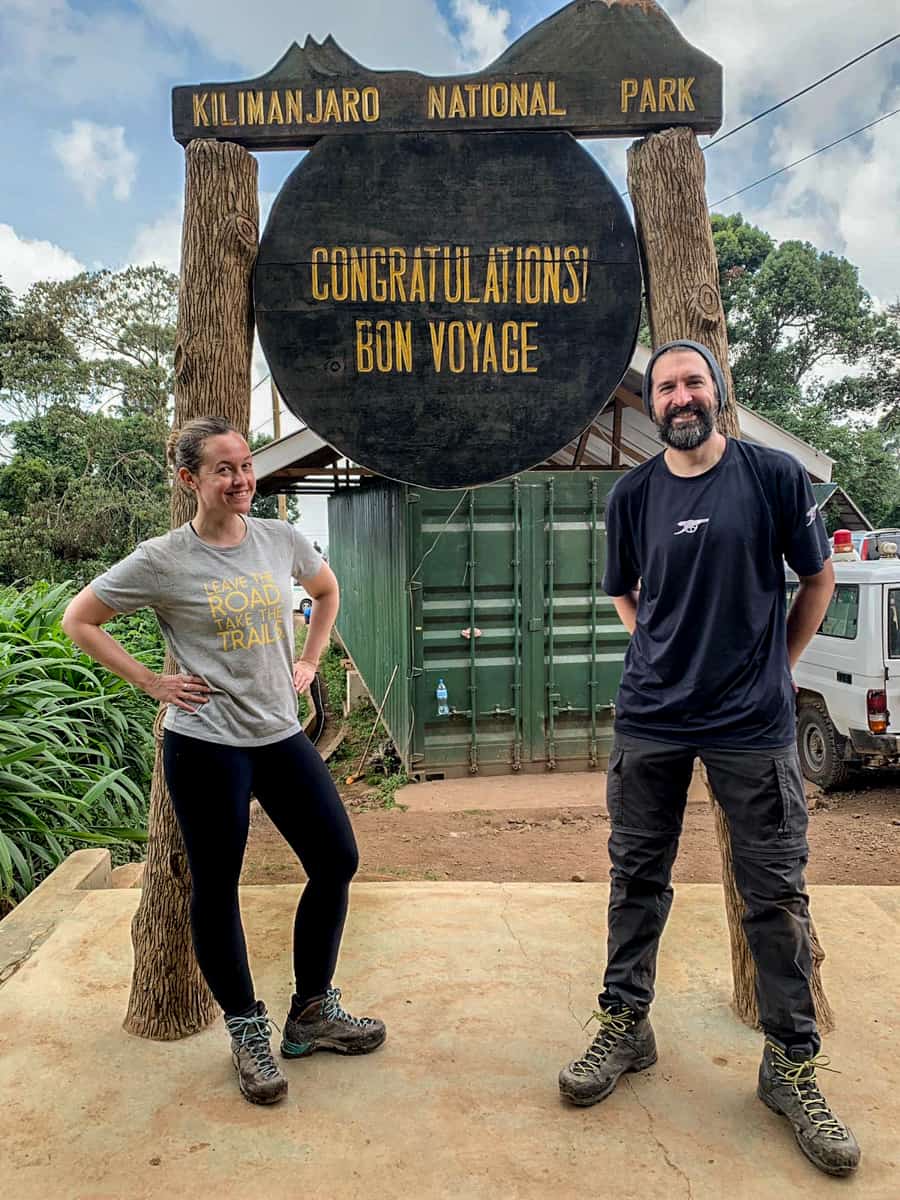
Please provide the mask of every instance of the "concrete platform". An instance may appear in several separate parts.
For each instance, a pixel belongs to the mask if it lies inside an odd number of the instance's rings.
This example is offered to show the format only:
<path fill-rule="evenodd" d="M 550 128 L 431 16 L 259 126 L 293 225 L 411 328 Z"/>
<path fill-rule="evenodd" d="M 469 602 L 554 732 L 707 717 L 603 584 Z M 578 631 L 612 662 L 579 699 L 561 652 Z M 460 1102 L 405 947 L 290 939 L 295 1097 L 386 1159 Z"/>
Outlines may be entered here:
<path fill-rule="evenodd" d="M 900 889 L 833 887 L 814 891 L 814 909 L 828 954 L 826 981 L 840 1026 L 826 1046 L 841 1073 L 823 1075 L 834 1108 L 854 1126 L 865 1154 L 854 1181 L 833 1181 L 815 1171 L 795 1148 L 786 1123 L 765 1109 L 753 1094 L 761 1037 L 740 1025 L 729 1011 L 730 971 L 720 888 L 704 885 L 681 886 L 662 951 L 655 1021 L 661 1054 L 657 1068 L 623 1082 L 608 1102 L 587 1111 L 564 1106 L 557 1097 L 556 1072 L 592 1035 L 581 1030 L 597 989 L 606 895 L 603 884 L 357 884 L 338 977 L 351 1011 L 375 1011 L 389 1022 L 389 1043 L 371 1058 L 347 1059 L 323 1054 L 285 1065 L 292 1086 L 287 1102 L 269 1110 L 249 1106 L 238 1094 L 221 1025 L 176 1044 L 135 1040 L 121 1030 L 130 970 L 129 922 L 139 894 L 134 890 L 90 891 L 0 991 L 0 1176 L 4 1194 L 19 1200 L 141 1200 L 185 1195 L 194 1200 L 298 1200 L 460 1197 L 464 1200 L 572 1200 L 607 1196 L 622 1200 L 808 1200 L 841 1192 L 864 1200 L 896 1200 L 900 1193 L 898 1026 L 900 1022 Z M 244 909 L 258 989 L 279 1019 L 290 993 L 288 949 L 295 890 L 274 886 L 245 890 Z"/>

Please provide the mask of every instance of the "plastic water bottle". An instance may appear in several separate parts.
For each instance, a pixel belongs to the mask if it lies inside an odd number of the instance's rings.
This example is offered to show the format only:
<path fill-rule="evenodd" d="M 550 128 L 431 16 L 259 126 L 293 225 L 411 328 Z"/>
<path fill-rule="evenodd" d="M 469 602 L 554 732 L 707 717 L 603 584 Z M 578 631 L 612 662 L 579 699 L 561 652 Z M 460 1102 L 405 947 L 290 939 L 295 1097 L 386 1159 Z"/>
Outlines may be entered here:
<path fill-rule="evenodd" d="M 450 711 L 448 701 L 448 693 L 447 688 L 443 679 L 439 679 L 436 691 L 437 707 L 437 716 L 446 716 L 450 715 Z"/>

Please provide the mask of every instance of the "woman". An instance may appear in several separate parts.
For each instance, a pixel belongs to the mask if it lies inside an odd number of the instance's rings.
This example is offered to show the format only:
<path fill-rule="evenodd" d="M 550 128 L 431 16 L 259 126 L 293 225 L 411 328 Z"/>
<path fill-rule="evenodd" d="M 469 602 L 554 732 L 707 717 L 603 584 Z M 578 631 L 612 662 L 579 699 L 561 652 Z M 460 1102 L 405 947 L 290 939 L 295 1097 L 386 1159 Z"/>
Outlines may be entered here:
<path fill-rule="evenodd" d="M 79 593 L 67 607 L 62 628 L 93 659 L 168 706 L 164 724 L 163 769 L 184 840 L 192 877 L 191 923 L 198 965 L 225 1014 L 241 1091 L 253 1103 L 271 1104 L 285 1097 L 288 1084 L 272 1055 L 267 1007 L 255 997 L 239 910 L 238 884 L 248 831 L 250 797 L 254 794 L 301 861 L 309 877 L 295 916 L 293 949 L 296 989 L 284 1029 L 281 1053 L 290 1059 L 324 1048 L 351 1055 L 377 1049 L 387 1036 L 382 1021 L 347 1015 L 332 980 L 358 855 L 353 832 L 328 770 L 299 727 L 296 693 L 309 688 L 338 610 L 339 595 L 336 577 L 304 536 L 288 523 L 248 517 L 255 490 L 253 459 L 245 439 L 224 418 L 206 417 L 190 421 L 170 439 L 169 453 L 180 485 L 195 494 L 198 511 L 191 522 L 146 542 Z M 179 670 L 175 675 L 157 675 L 131 657 L 102 627 L 113 615 L 153 607 Z M 315 603 L 301 659 L 293 662 L 292 577 L 302 582 Z"/>

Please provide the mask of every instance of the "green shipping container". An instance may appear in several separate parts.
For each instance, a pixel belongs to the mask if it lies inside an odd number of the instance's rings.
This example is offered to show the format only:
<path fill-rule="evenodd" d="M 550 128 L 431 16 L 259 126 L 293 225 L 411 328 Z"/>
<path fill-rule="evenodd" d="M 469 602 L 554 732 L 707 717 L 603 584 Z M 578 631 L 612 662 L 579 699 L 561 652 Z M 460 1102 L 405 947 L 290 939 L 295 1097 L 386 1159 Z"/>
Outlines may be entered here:
<path fill-rule="evenodd" d="M 379 479 L 329 499 L 330 560 L 343 590 L 338 632 L 376 705 L 381 703 L 395 667 L 397 672 L 385 705 L 384 720 L 410 777 L 425 779 L 472 773 L 604 767 L 611 742 L 614 700 L 628 636 L 600 585 L 605 557 L 605 504 L 619 471 L 581 472 L 528 472 L 509 481 L 465 491 L 431 491 Z M 436 692 L 443 680 L 450 714 L 439 716 Z"/>

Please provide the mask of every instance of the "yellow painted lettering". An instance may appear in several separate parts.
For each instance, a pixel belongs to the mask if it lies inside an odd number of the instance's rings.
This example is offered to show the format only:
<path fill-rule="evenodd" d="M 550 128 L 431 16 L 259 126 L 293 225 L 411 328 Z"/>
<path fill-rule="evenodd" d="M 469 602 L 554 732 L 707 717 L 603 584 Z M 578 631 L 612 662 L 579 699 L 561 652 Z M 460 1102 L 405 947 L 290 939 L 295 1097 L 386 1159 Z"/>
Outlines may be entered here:
<path fill-rule="evenodd" d="M 536 353 L 538 349 L 537 345 L 529 342 L 528 335 L 530 330 L 535 330 L 539 327 L 537 321 L 525 321 L 521 323 L 521 369 L 522 373 L 538 373 L 538 365 L 532 365 L 529 361 L 529 355 Z"/>
<path fill-rule="evenodd" d="M 653 79 L 649 78 L 644 78 L 642 85 L 641 96 L 639 110 L 642 113 L 646 111 L 657 112 L 656 94 Z"/>
<path fill-rule="evenodd" d="M 473 373 L 479 373 L 479 348 L 482 336 L 483 326 L 481 322 L 466 321 L 466 329 L 471 342 L 473 364 L 472 369 Z"/>
<path fill-rule="evenodd" d="M 327 263 L 329 258 L 328 251 L 326 247 L 314 247 L 312 251 L 312 264 L 311 268 L 313 300 L 322 301 L 329 299 L 327 284 L 323 284 L 319 278 L 318 265 Z"/>
<path fill-rule="evenodd" d="M 548 115 L 548 109 L 546 99 L 544 93 L 543 86 L 539 80 L 533 86 L 531 101 L 529 111 L 529 116 L 542 115 Z"/>
<path fill-rule="evenodd" d="M 412 325 L 410 321 L 402 322 L 396 320 L 394 329 L 395 341 L 395 369 L 401 372 L 412 373 Z"/>
<path fill-rule="evenodd" d="M 540 265 L 543 256 L 541 246 L 527 246 L 524 252 L 524 297 L 525 303 L 530 305 L 539 303 L 541 298 L 540 279 Z"/>
<path fill-rule="evenodd" d="M 409 301 L 423 303 L 426 297 L 423 264 L 420 254 L 417 252 L 414 257 L 411 274 L 409 290 Z"/>
<path fill-rule="evenodd" d="M 330 121 L 340 122 L 342 119 L 342 113 L 334 89 L 328 89 L 326 103 L 323 119 L 324 124 Z"/>
<path fill-rule="evenodd" d="M 377 88 L 373 87 L 367 87 L 362 90 L 361 100 L 362 106 L 363 121 L 369 123 L 373 123 L 378 121 L 380 117 L 380 94 Z"/>
<path fill-rule="evenodd" d="M 484 303 L 500 304 L 500 281 L 497 268 L 496 252 L 493 246 L 490 251 L 486 267 L 484 295 Z"/>
<path fill-rule="evenodd" d="M 371 319 L 356 319 L 356 368 L 358 373 L 371 373 L 374 369 L 373 335 Z"/>
<path fill-rule="evenodd" d="M 501 358 L 502 372 L 508 374 L 519 373 L 518 329 L 518 322 L 508 321 L 501 326 Z"/>
<path fill-rule="evenodd" d="M 629 111 L 630 103 L 638 95 L 638 80 L 635 78 L 626 78 L 621 80 L 621 112 L 626 113 Z"/>
<path fill-rule="evenodd" d="M 360 93 L 358 89 L 354 88 L 344 88 L 342 91 L 342 99 L 344 111 L 344 117 L 345 121 L 360 122 L 359 106 L 360 98 Z"/>
<path fill-rule="evenodd" d="M 468 108 L 467 113 L 470 118 L 474 118 L 477 114 L 477 110 L 476 95 L 480 89 L 480 84 L 465 84 L 464 86 L 468 96 Z"/>
<path fill-rule="evenodd" d="M 658 94 L 659 92 L 659 112 L 670 111 L 675 112 L 675 100 L 676 78 L 663 77 L 659 79 Z"/>
<path fill-rule="evenodd" d="M 462 272 L 461 268 L 462 248 L 446 246 L 444 250 L 444 294 L 447 302 L 453 304 L 460 302 L 462 293 Z M 455 279 L 454 286 L 451 288 L 451 273 Z M 456 251 L 451 261 L 451 250 Z M 455 266 L 455 272 L 451 271 L 452 266 Z"/>
<path fill-rule="evenodd" d="M 225 92 L 221 92 L 219 101 L 220 105 L 220 124 L 224 126 L 235 126 L 237 123 L 235 119 L 229 117 L 228 114 Z"/>
<path fill-rule="evenodd" d="M 485 373 L 492 372 L 496 374 L 499 368 L 495 336 L 493 322 L 489 322 L 486 327 L 484 335 L 484 345 L 482 366 Z"/>
<path fill-rule="evenodd" d="M 286 123 L 291 124 L 303 124 L 303 102 L 301 89 L 289 89 L 285 91 L 285 115 Z"/>
<path fill-rule="evenodd" d="M 218 595 L 209 595 L 208 599 L 211 615 L 216 618 L 224 618 L 226 615 L 224 608 L 224 602 L 222 596 Z"/>
<path fill-rule="evenodd" d="M 368 261 L 363 251 L 362 255 L 357 247 L 350 247 L 350 256 L 351 296 L 354 301 L 368 301 L 369 284 Z"/>
<path fill-rule="evenodd" d="M 446 119 L 446 85 L 436 86 L 430 85 L 428 89 L 427 98 L 427 119 L 431 120 Z"/>
<path fill-rule="evenodd" d="M 391 302 L 406 302 L 406 293 L 404 279 L 406 269 L 407 257 L 405 249 L 397 247 L 391 247 L 388 252 L 390 261 L 389 272 L 389 278 L 390 298 Z"/>
<path fill-rule="evenodd" d="M 306 119 L 308 123 L 316 124 L 321 123 L 323 114 L 322 89 L 316 89 L 315 95 L 316 97 L 316 107 L 314 112 L 307 112 Z"/>
<path fill-rule="evenodd" d="M 215 126 L 219 125 L 218 98 L 218 93 L 214 92 L 210 94 L 211 117 L 211 124 Z"/>
<path fill-rule="evenodd" d="M 262 91 L 246 92 L 247 122 L 248 125 L 257 124 L 264 124 L 264 110 L 263 95 Z"/>
<path fill-rule="evenodd" d="M 459 117 L 466 117 L 465 105 L 463 99 L 462 92 L 458 85 L 454 85 L 452 89 L 448 114 L 450 118 Z"/>
<path fill-rule="evenodd" d="M 510 86 L 510 113 L 512 117 L 528 115 L 528 84 L 513 82 Z"/>
<path fill-rule="evenodd" d="M 549 111 L 552 116 L 567 116 L 567 108 L 563 107 L 557 107 L 557 97 L 556 93 L 557 85 L 557 81 L 550 81 L 548 84 L 548 91 Z"/>
<path fill-rule="evenodd" d="M 695 105 L 691 93 L 691 89 L 695 81 L 695 77 L 678 78 L 678 112 L 691 111 L 695 111 Z"/>
<path fill-rule="evenodd" d="M 451 373 L 459 374 L 465 370 L 465 333 L 463 323 L 459 321 L 452 321 L 449 325 L 447 338 L 448 344 L 448 363 Z"/>
<path fill-rule="evenodd" d="M 369 250 L 371 278 L 371 297 L 373 301 L 380 303 L 386 302 L 387 297 L 387 281 L 384 274 L 387 257 L 385 247 L 373 247 Z"/>
<path fill-rule="evenodd" d="M 503 118 L 508 115 L 510 98 L 509 93 L 509 86 L 504 83 L 497 83 L 490 86 L 490 115 L 495 118 Z"/>
<path fill-rule="evenodd" d="M 580 257 L 580 249 L 575 246 L 566 246 L 563 252 L 564 265 L 569 278 L 569 283 L 562 291 L 562 300 L 564 304 L 573 304 L 578 303 L 579 299 L 580 278 L 575 267 Z"/>
<path fill-rule="evenodd" d="M 543 289 L 542 296 L 544 304 L 551 303 L 559 304 L 560 298 L 561 248 L 546 246 L 543 250 Z"/>
<path fill-rule="evenodd" d="M 346 247 L 333 247 L 331 253 L 332 258 L 331 271 L 331 288 L 333 301 L 342 302 L 348 299 L 349 289 L 348 253 Z"/>
<path fill-rule="evenodd" d="M 284 117 L 280 99 L 277 91 L 271 91 L 267 117 L 267 124 L 284 124 Z"/>
<path fill-rule="evenodd" d="M 208 97 L 208 93 L 204 93 L 200 94 L 194 93 L 192 97 L 193 103 L 193 123 L 195 127 L 202 126 L 209 126 L 210 122 L 206 109 Z"/>
<path fill-rule="evenodd" d="M 429 331 L 432 349 L 433 360 L 436 373 L 440 373 L 442 369 L 443 355 L 446 331 L 446 326 L 445 322 L 439 322 L 429 321 Z"/>

